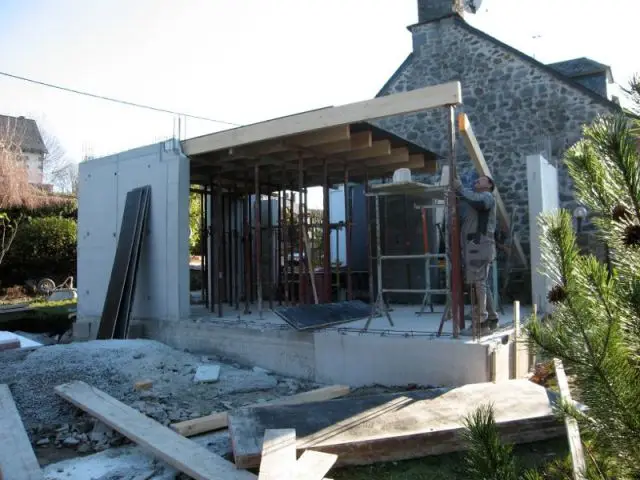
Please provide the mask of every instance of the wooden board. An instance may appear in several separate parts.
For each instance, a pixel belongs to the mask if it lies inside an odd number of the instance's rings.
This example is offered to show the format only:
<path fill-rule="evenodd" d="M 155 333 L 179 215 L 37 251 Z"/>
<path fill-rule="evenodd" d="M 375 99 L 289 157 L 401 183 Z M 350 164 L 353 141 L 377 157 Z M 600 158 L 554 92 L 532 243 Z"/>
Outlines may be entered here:
<path fill-rule="evenodd" d="M 292 429 L 273 429 L 265 431 L 264 435 L 262 451 L 262 459 L 260 465 L 258 480 L 293 480 L 296 467 L 296 432 Z"/>
<path fill-rule="evenodd" d="M 482 404 L 493 403 L 498 427 L 507 442 L 526 443 L 564 435 L 564 426 L 554 415 L 547 390 L 526 380 L 515 380 L 496 383 L 473 384 L 453 389 L 439 389 L 332 400 L 319 404 L 246 408 L 231 412 L 229 416 L 229 429 L 236 466 L 243 468 L 259 466 L 264 430 L 280 428 L 295 428 L 297 436 L 297 448 L 299 452 L 310 449 L 338 455 L 337 465 L 359 465 L 436 455 L 463 450 L 467 447 L 460 437 L 463 417 Z"/>
<path fill-rule="evenodd" d="M 3 384 L 0 387 L 0 466 L 1 476 L 6 480 L 14 479 L 25 480 L 42 480 L 44 477 L 36 457 L 8 386 Z"/>
<path fill-rule="evenodd" d="M 480 175 L 492 176 L 478 142 L 476 138 L 469 120 L 466 114 L 460 113 L 458 116 L 458 128 L 462 135 L 465 144 L 476 169 Z M 510 218 L 496 184 L 494 191 L 494 196 L 496 200 L 497 212 L 497 216 L 504 228 L 505 232 L 510 232 Z M 523 253 L 517 238 L 513 239 L 516 248 L 516 252 L 523 265 L 527 264 L 526 258 Z"/>
<path fill-rule="evenodd" d="M 447 105 L 458 105 L 462 100 L 460 81 L 431 86 L 336 107 L 329 107 L 218 132 L 182 141 L 183 151 L 187 156 L 196 155 L 272 139 L 314 131 L 326 128 L 421 111 Z"/>
<path fill-rule="evenodd" d="M 337 460 L 337 455 L 310 450 L 306 450 L 297 461 L 296 466 L 296 478 L 299 480 L 323 480 L 328 480 L 324 476 L 333 466 Z"/>
<path fill-rule="evenodd" d="M 333 385 L 277 399 L 259 404 L 250 405 L 253 406 L 291 405 L 324 401 L 347 395 L 350 391 L 350 387 L 341 385 Z M 211 431 L 227 428 L 228 424 L 228 412 L 218 412 L 213 414 L 206 416 L 177 423 L 171 425 L 171 428 L 177 432 L 187 437 Z"/>
<path fill-rule="evenodd" d="M 573 473 L 574 480 L 585 480 L 586 465 L 579 428 L 576 419 L 569 417 L 565 417 L 565 425 L 572 459 Z M 554 367 L 561 398 L 565 401 L 571 403 L 572 400 L 567 377 L 561 359 L 554 358 Z"/>
<path fill-rule="evenodd" d="M 233 464 L 210 452 L 203 447 L 193 442 L 101 391 L 83 382 L 76 381 L 54 387 L 56 393 L 79 408 L 87 412 L 133 441 L 155 456 L 197 480 L 230 479 L 245 480 L 257 478 L 252 473 L 236 469 Z"/>

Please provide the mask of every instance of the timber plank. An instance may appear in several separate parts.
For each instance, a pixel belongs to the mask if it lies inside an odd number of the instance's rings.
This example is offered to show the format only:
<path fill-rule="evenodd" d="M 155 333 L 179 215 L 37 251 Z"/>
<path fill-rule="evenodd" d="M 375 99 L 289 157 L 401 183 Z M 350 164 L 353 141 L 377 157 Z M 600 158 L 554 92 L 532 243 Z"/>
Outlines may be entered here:
<path fill-rule="evenodd" d="M 0 478 L 22 480 L 42 480 L 44 477 L 36 457 L 8 386 L 3 384 L 0 387 Z"/>
<path fill-rule="evenodd" d="M 265 431 L 264 435 L 261 461 L 258 480 L 292 480 L 296 467 L 296 432 L 292 429 L 273 429 Z"/>
<path fill-rule="evenodd" d="M 456 105 L 462 102 L 461 85 L 457 80 L 446 83 L 335 107 L 329 107 L 270 120 L 184 140 L 182 145 L 185 155 L 190 156 L 288 136 L 306 133 L 332 127 L 420 111 L 448 105 Z"/>
<path fill-rule="evenodd" d="M 287 405 L 299 404 L 324 401 L 339 397 L 346 395 L 350 392 L 350 387 L 341 385 L 334 385 L 312 390 L 258 404 L 250 405 L 254 406 Z M 217 412 L 210 415 L 177 423 L 171 425 L 171 428 L 182 435 L 187 437 L 211 431 L 227 428 L 228 424 L 228 412 Z"/>
<path fill-rule="evenodd" d="M 297 461 L 296 468 L 296 480 L 328 480 L 324 476 L 333 466 L 337 460 L 337 455 L 310 450 L 306 450 Z"/>
<path fill-rule="evenodd" d="M 230 479 L 245 480 L 257 478 L 252 473 L 236 469 L 234 465 L 184 437 L 101 391 L 83 382 L 76 381 L 60 385 L 54 389 L 57 394 L 77 407 L 89 413 L 167 463 L 197 480 Z"/>
<path fill-rule="evenodd" d="M 586 465 L 578 423 L 575 418 L 567 417 L 565 419 L 565 423 L 572 461 L 573 471 L 573 476 L 574 480 L 585 480 Z M 554 366 L 557 382 L 560 392 L 561 399 L 569 403 L 573 402 L 571 396 L 568 380 L 565 372 L 562 360 L 554 358 Z"/>
<path fill-rule="evenodd" d="M 493 177 L 487 164 L 469 120 L 465 113 L 458 114 L 458 126 L 463 138 L 465 144 L 476 169 L 479 174 Z M 504 227 L 504 231 L 511 232 L 510 218 L 500 194 L 497 184 L 494 189 L 494 196 L 496 200 L 496 205 L 497 215 Z M 516 250 L 517 256 L 523 265 L 527 265 L 527 261 L 520 245 L 519 238 L 514 236 L 513 240 Z"/>
<path fill-rule="evenodd" d="M 290 427 L 296 429 L 298 453 L 308 449 L 339 455 L 336 465 L 359 465 L 436 455 L 464 450 L 466 446 L 460 435 L 463 429 L 463 417 L 482 404 L 493 403 L 498 427 L 505 440 L 514 443 L 526 443 L 564 435 L 564 428 L 552 412 L 553 397 L 542 387 L 526 380 L 515 380 L 506 382 L 474 384 L 452 389 L 441 389 L 340 399 L 315 404 L 244 408 L 229 413 L 229 428 L 236 465 L 241 468 L 250 468 L 259 465 L 264 430 Z"/>

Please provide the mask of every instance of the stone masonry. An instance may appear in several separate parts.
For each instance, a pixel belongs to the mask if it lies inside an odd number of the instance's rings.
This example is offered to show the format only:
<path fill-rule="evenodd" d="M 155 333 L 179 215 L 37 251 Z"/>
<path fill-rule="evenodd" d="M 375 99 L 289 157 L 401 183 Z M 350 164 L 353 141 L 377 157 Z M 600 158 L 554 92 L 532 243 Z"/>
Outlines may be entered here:
<path fill-rule="evenodd" d="M 410 27 L 413 37 L 413 52 L 384 87 L 378 96 L 406 91 L 459 79 L 462 85 L 463 104 L 458 110 L 467 113 L 493 176 L 510 213 L 515 208 L 516 230 L 520 233 L 524 249 L 528 250 L 528 205 L 525 158 L 531 154 L 541 152 L 559 163 L 561 207 L 571 209 L 575 207 L 570 180 L 561 161 L 564 151 L 581 137 L 581 128 L 599 115 L 613 112 L 616 106 L 604 98 L 562 79 L 561 75 L 468 25 L 460 17 L 450 16 L 443 19 Z M 421 113 L 390 118 L 378 122 L 380 126 L 441 155 L 446 160 L 448 153 L 448 113 L 445 107 Z M 473 168 L 461 139 L 457 144 L 457 158 L 462 172 Z"/>

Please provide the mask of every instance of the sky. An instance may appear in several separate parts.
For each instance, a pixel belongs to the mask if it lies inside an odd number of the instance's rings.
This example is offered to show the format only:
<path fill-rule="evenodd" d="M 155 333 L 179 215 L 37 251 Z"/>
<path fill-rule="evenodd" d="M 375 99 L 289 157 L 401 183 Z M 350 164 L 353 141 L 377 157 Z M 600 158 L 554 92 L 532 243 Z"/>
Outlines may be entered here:
<path fill-rule="evenodd" d="M 411 51 L 411 36 L 406 27 L 417 22 L 417 0 L 0 0 L 0 71 L 91 93 L 240 125 L 330 105 L 339 105 L 372 98 Z M 586 56 L 612 67 L 615 81 L 624 87 L 639 68 L 636 52 L 627 49 L 636 43 L 640 4 L 639 0 L 484 0 L 478 13 L 467 17 L 467 22 L 545 63 Z M 71 159 L 79 160 L 85 155 L 102 156 L 179 135 L 176 116 L 103 101 L 32 84 L 0 75 L 0 114 L 34 117 L 49 135 L 56 137 Z M 228 124 L 181 118 L 181 139 L 230 128 Z"/>

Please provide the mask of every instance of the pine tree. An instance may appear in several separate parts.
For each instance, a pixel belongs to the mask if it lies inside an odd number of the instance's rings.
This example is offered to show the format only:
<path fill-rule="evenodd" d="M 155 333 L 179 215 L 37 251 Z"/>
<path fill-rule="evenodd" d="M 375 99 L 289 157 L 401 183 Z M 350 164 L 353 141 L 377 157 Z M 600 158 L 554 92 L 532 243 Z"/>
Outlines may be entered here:
<path fill-rule="evenodd" d="M 548 296 L 554 307 L 552 314 L 544 319 L 533 318 L 526 329 L 532 343 L 543 356 L 561 358 L 568 374 L 573 377 L 579 401 L 589 408 L 585 414 L 568 405 L 562 405 L 563 413 L 578 419 L 587 457 L 588 471 L 584 474 L 591 479 L 625 479 L 640 478 L 640 143 L 638 139 L 640 121 L 633 116 L 619 114 L 601 117 L 584 129 L 583 138 L 566 152 L 564 161 L 574 184 L 576 199 L 588 209 L 599 239 L 605 246 L 606 258 L 600 259 L 580 251 L 570 212 L 564 210 L 541 216 L 544 270 L 554 284 Z M 492 416 L 476 414 L 468 419 L 467 433 L 472 447 L 468 457 L 473 467 L 468 470 L 470 478 L 518 478 L 512 472 L 513 454 L 498 443 L 481 439 L 490 437 L 486 430 L 496 429 Z M 502 477 L 477 474 L 482 464 L 478 457 L 500 460 L 497 470 L 508 468 L 510 473 Z M 570 478 L 559 469 L 550 469 L 541 477 L 530 471 L 520 478 Z M 640 83 L 636 77 L 629 92 L 640 108 Z"/>

